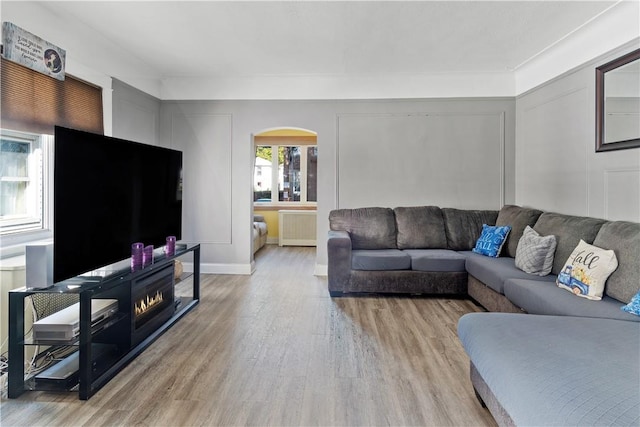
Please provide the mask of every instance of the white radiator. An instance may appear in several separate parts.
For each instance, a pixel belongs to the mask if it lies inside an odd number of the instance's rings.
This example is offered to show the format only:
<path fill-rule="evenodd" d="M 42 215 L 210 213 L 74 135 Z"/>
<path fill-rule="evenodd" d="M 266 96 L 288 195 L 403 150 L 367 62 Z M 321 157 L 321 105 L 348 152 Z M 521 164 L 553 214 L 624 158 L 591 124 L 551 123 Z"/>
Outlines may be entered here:
<path fill-rule="evenodd" d="M 316 225 L 317 211 L 303 210 L 279 210 L 279 246 L 283 246 L 287 245 L 294 246 L 316 246 Z"/>

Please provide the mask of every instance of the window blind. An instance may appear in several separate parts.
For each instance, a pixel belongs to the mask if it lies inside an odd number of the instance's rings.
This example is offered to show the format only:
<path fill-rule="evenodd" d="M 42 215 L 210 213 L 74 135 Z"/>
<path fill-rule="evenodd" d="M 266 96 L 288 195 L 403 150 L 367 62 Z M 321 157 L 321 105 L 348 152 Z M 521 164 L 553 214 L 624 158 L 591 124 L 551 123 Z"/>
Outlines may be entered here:
<path fill-rule="evenodd" d="M 103 120 L 102 89 L 68 75 L 64 81 L 57 80 L 8 60 L 2 58 L 0 67 L 1 109 L 1 124 L 2 128 L 39 134 L 53 134 L 55 125 L 102 134 L 104 133 Z"/>

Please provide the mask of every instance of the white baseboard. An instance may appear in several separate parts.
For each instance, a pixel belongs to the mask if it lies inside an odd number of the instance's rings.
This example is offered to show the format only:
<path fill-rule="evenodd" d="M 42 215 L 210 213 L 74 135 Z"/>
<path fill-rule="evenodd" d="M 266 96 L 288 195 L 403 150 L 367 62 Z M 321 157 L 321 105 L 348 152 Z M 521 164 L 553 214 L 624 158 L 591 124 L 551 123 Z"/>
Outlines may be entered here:
<path fill-rule="evenodd" d="M 279 244 L 279 238 L 277 237 L 267 237 L 267 239 L 266 244 L 270 244 L 277 245 Z"/>
<path fill-rule="evenodd" d="M 200 268 L 200 272 L 204 274 L 223 274 L 246 275 L 251 275 L 255 269 L 254 263 L 246 264 L 227 264 L 205 263 L 201 263 Z M 193 272 L 193 263 L 183 262 L 183 267 L 185 272 Z"/>
<path fill-rule="evenodd" d="M 255 261 L 253 261 L 249 264 L 227 264 L 205 263 L 201 263 L 200 271 L 204 274 L 224 274 L 247 275 L 251 275 L 255 270 Z M 327 276 L 328 272 L 328 268 L 327 265 L 321 264 L 316 264 L 314 270 L 314 276 Z M 183 268 L 185 272 L 193 272 L 193 263 L 183 262 Z"/>
<path fill-rule="evenodd" d="M 325 264 L 315 264 L 314 275 L 317 276 L 327 276 L 328 274 L 328 266 Z"/>

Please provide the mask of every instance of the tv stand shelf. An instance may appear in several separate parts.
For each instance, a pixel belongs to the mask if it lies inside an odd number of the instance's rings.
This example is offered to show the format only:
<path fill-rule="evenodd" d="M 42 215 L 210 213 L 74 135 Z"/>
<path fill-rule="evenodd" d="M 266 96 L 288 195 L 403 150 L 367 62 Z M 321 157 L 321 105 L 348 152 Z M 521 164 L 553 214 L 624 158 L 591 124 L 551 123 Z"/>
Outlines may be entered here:
<path fill-rule="evenodd" d="M 9 292 L 9 343 L 8 398 L 17 398 L 26 391 L 39 390 L 77 391 L 80 400 L 87 400 L 159 337 L 199 303 L 200 295 L 200 244 L 177 248 L 174 256 L 156 255 L 152 264 L 136 271 L 131 271 L 129 259 L 72 279 L 66 280 L 46 289 L 19 288 Z M 67 341 L 25 339 L 24 303 L 26 298 L 33 294 L 77 294 L 79 301 L 79 336 Z M 149 322 L 135 331 L 134 325 L 137 321 L 132 311 L 133 285 L 139 283 L 152 283 L 156 280 L 166 279 L 171 274 L 171 293 L 176 292 L 173 277 L 175 259 L 189 254 L 193 256 L 192 296 L 175 296 L 174 302 L 163 309 L 164 316 L 155 322 Z M 78 368 L 77 374 L 68 381 L 48 382 L 38 377 L 42 372 L 25 377 L 24 363 L 26 346 L 77 347 L 77 351 L 58 362 Z M 99 298 L 112 298 L 118 300 L 118 312 L 106 319 L 92 325 L 91 318 L 91 300 Z"/>
<path fill-rule="evenodd" d="M 62 340 L 56 340 L 36 339 L 32 337 L 25 338 L 22 344 L 27 345 L 52 346 L 79 346 L 79 337 L 64 341 Z M 117 313 L 91 326 L 91 336 L 113 325 L 122 320 L 128 318 L 124 313 Z"/>

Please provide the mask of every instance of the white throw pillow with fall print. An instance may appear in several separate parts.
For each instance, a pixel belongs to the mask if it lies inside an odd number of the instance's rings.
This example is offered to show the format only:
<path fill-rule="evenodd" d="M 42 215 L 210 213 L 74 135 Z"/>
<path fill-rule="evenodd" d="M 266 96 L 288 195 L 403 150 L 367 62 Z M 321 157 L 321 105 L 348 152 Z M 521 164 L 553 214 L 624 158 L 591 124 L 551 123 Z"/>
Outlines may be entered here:
<path fill-rule="evenodd" d="M 615 254 L 613 250 L 605 250 L 589 244 L 581 240 L 569 257 L 562 270 L 558 275 L 557 281 L 557 285 L 573 293 L 578 296 L 594 300 L 601 300 L 607 279 L 619 265 Z"/>

